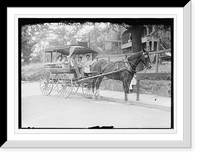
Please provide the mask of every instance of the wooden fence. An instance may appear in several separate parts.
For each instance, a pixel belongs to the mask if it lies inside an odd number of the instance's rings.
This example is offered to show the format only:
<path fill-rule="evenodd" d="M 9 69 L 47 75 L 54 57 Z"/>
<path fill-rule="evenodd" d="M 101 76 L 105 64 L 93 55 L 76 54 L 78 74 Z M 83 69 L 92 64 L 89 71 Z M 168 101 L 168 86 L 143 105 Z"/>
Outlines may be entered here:
<path fill-rule="evenodd" d="M 95 57 L 97 58 L 97 60 L 102 59 L 106 59 L 109 61 L 107 62 L 113 61 L 117 61 L 117 59 L 125 59 L 125 58 L 130 56 L 134 54 L 132 53 L 128 53 L 124 54 L 108 54 Z M 159 66 L 158 62 L 159 58 L 159 54 L 167 52 L 171 52 L 171 49 L 164 49 L 166 50 L 161 50 L 157 51 L 149 52 L 150 55 L 155 54 L 156 56 L 156 61 L 155 65 L 156 63 L 156 68 L 155 73 L 158 73 L 158 64 Z M 116 60 L 112 60 L 112 58 L 117 58 Z"/>

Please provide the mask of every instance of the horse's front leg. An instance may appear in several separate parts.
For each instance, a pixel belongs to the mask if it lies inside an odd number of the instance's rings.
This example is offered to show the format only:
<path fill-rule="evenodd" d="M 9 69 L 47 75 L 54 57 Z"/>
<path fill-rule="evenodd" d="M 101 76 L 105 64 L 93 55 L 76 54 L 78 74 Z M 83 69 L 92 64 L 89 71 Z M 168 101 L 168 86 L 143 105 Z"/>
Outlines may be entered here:
<path fill-rule="evenodd" d="M 128 95 L 126 91 L 124 91 L 124 99 L 127 103 L 128 99 Z"/>
<path fill-rule="evenodd" d="M 131 104 L 128 100 L 128 93 L 129 89 L 128 85 L 124 82 L 123 81 L 124 92 L 124 96 L 125 104 L 130 105 Z"/>
<path fill-rule="evenodd" d="M 131 105 L 131 103 L 132 102 L 128 101 L 128 95 L 126 91 L 125 94 L 125 104 L 127 105 Z"/>
<path fill-rule="evenodd" d="M 123 81 L 123 85 L 124 93 L 124 99 L 126 103 L 128 101 L 127 88 L 126 82 Z"/>

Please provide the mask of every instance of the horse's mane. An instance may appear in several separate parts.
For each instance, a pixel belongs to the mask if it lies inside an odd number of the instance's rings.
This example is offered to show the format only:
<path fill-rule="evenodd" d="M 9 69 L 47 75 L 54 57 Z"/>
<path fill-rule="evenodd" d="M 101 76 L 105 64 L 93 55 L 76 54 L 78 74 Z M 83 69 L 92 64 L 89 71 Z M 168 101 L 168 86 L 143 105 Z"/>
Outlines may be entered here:
<path fill-rule="evenodd" d="M 138 59 L 142 56 L 143 52 L 142 51 L 137 53 L 136 53 L 127 58 L 128 61 L 132 61 Z"/>

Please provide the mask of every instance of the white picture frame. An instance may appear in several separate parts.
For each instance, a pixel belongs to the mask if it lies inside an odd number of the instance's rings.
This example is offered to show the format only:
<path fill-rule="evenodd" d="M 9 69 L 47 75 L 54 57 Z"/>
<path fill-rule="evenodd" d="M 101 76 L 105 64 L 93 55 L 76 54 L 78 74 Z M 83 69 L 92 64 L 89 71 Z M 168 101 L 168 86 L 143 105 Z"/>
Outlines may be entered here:
<path fill-rule="evenodd" d="M 55 11 L 56 8 L 7 8 L 7 30 L 8 40 L 7 44 L 8 66 L 7 70 L 8 74 L 8 93 L 7 101 L 8 99 L 7 107 L 8 111 L 7 128 L 7 140 L 1 147 L 1 149 L 18 148 L 191 148 L 192 146 L 192 97 L 191 84 L 192 78 L 191 69 L 192 39 L 191 37 L 192 31 L 191 13 L 192 3 L 190 0 L 183 8 L 127 8 L 126 9 L 120 8 L 98 8 L 67 8 L 69 9 L 60 8 Z M 54 17 L 63 17 L 63 15 L 70 17 L 88 17 L 89 14 L 92 17 L 116 17 L 116 15 L 121 18 L 128 17 L 149 18 L 162 17 L 174 18 L 174 52 L 176 52 L 180 55 L 175 57 L 175 77 L 174 86 L 175 110 L 176 114 L 175 119 L 175 129 L 167 131 L 162 131 L 152 132 L 148 130 L 140 130 L 135 132 L 131 132 L 128 130 L 122 130 L 118 132 L 114 132 L 111 130 L 105 130 L 98 132 L 89 131 L 77 132 L 73 130 L 67 133 L 62 130 L 38 130 L 22 130 L 18 129 L 16 116 L 18 116 L 17 106 L 18 100 L 17 92 L 18 86 L 18 79 L 16 79 L 18 75 L 18 70 L 16 64 L 18 58 L 16 53 L 14 54 L 18 49 L 15 38 L 19 35 L 16 25 L 19 17 L 35 18 Z M 84 14 L 80 14 L 83 12 L 84 10 Z M 150 12 L 152 14 L 146 14 Z"/>

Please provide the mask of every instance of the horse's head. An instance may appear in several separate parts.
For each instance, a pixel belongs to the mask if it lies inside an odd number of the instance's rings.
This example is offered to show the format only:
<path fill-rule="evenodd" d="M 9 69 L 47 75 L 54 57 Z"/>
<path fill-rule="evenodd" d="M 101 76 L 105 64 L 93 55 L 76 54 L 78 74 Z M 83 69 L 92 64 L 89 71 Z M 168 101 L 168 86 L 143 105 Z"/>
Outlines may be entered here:
<path fill-rule="evenodd" d="M 152 65 L 151 67 L 151 61 L 149 56 L 149 52 L 145 51 L 143 51 L 143 53 L 141 57 L 141 59 L 143 63 L 146 68 L 151 69 Z"/>
<path fill-rule="evenodd" d="M 149 70 L 151 67 L 151 63 L 149 55 L 149 53 L 144 50 L 145 51 L 142 51 L 132 55 L 133 56 L 128 57 L 127 60 L 128 63 L 126 67 L 127 67 L 128 71 L 133 72 L 137 71 L 136 70 L 136 68 L 140 62 L 142 62 L 144 67 L 148 68 Z"/>

